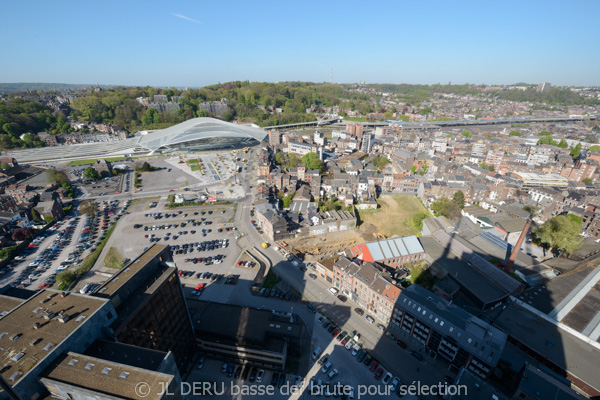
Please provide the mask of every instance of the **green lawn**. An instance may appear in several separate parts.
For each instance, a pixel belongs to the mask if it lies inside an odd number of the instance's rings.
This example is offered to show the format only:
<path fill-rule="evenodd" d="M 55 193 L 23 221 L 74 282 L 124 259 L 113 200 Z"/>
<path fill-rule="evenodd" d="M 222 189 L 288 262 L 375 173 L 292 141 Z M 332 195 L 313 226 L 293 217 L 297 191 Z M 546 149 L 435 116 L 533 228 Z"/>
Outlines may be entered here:
<path fill-rule="evenodd" d="M 361 223 L 360 228 L 361 232 L 370 239 L 373 233 L 377 232 L 381 233 L 387 237 L 399 236 L 418 235 L 420 231 L 418 224 L 413 223 L 413 216 L 420 215 L 424 217 L 431 216 L 416 197 L 411 196 L 389 195 L 384 195 L 377 200 L 381 208 L 366 210 L 358 210 L 359 218 Z"/>
<path fill-rule="evenodd" d="M 194 165 L 190 165 L 190 169 L 193 171 L 197 171 L 201 169 L 201 166 L 197 164 L 192 164 Z"/>
<path fill-rule="evenodd" d="M 84 159 L 80 160 L 74 160 L 70 162 L 69 162 L 68 166 L 73 166 L 91 164 L 95 164 L 97 161 L 97 159 Z M 118 157 L 106 158 L 103 160 L 110 162 L 124 161 L 128 158 L 123 156 L 122 157 Z"/>
<path fill-rule="evenodd" d="M 275 285 L 281 281 L 281 277 L 280 277 L 273 272 L 269 271 L 265 279 L 263 286 L 263 288 L 271 289 L 271 288 L 275 287 Z"/>
<path fill-rule="evenodd" d="M 117 269 L 121 269 L 123 266 L 123 257 L 115 247 L 110 247 L 105 257 L 104 262 L 105 267 L 110 268 Z"/>

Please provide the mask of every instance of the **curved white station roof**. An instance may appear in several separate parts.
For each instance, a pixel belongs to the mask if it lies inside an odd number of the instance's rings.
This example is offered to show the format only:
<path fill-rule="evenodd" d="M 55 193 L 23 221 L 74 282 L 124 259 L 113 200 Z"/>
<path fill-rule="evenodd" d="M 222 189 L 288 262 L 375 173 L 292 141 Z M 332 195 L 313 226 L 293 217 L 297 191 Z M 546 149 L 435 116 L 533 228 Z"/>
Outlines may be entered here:
<path fill-rule="evenodd" d="M 210 147 L 210 138 L 218 142 L 218 139 L 239 138 L 241 142 L 255 140 L 259 142 L 266 138 L 267 132 L 261 129 L 245 125 L 238 125 L 211 118 L 194 118 L 165 129 L 140 133 L 140 135 L 133 138 L 103 142 L 46 147 L 2 152 L 2 155 L 16 158 L 20 162 L 40 162 L 54 160 L 65 160 L 83 158 L 106 157 L 144 152 L 154 152 L 163 147 L 173 145 L 179 145 L 185 147 L 184 143 L 207 139 L 206 147 Z M 217 148 L 218 143 L 214 143 Z"/>
<path fill-rule="evenodd" d="M 253 139 L 259 142 L 263 140 L 267 134 L 264 130 L 248 126 L 234 124 L 211 118 L 194 118 L 168 128 L 142 134 L 138 140 L 138 146 L 146 148 L 153 152 L 164 146 L 188 142 L 203 139 L 225 137 L 247 139 Z"/>

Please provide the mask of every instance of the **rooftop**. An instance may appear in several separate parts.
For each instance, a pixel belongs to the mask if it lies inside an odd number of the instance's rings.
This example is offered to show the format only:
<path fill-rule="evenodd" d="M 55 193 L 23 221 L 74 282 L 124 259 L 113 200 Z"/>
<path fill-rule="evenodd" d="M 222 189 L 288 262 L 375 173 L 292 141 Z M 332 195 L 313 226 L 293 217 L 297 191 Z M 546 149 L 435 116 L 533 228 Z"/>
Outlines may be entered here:
<path fill-rule="evenodd" d="M 106 304 L 107 300 L 72 293 L 63 297 L 59 291 L 48 289 L 40 291 L 34 296 L 3 317 L 0 321 L 0 364 L 3 368 L 2 376 L 11 384 L 17 382 L 21 376 L 46 357 L 96 312 Z"/>
<path fill-rule="evenodd" d="M 168 246 L 155 244 L 150 247 L 150 248 L 128 264 L 106 282 L 94 292 L 94 296 L 106 298 L 109 298 L 117 292 L 129 279 L 137 274 L 146 264 L 152 260 Z"/>
<path fill-rule="evenodd" d="M 579 337 L 545 318 L 529 310 L 516 299 L 507 304 L 494 321 L 494 325 L 506 332 L 511 336 L 559 367 L 592 386 L 597 390 L 600 389 L 600 365 L 598 361 L 600 357 L 600 345 L 590 340 Z"/>
<path fill-rule="evenodd" d="M 136 399 L 160 399 L 165 388 L 169 386 L 174 377 L 169 375 L 102 359 L 72 352 L 68 352 L 58 357 L 44 372 L 41 376 L 41 380 L 51 380 L 61 382 L 78 387 L 121 398 Z M 136 390 L 140 382 L 145 382 L 149 391 L 149 397 L 140 396 Z"/>
<path fill-rule="evenodd" d="M 219 340 L 238 342 L 244 342 L 249 344 L 269 346 L 269 336 L 274 337 L 289 336 L 300 337 L 302 327 L 299 323 L 291 322 L 289 316 L 277 316 L 270 310 L 262 310 L 225 304 L 200 301 L 194 301 L 190 306 L 190 312 L 195 330 L 200 337 L 213 337 Z"/>

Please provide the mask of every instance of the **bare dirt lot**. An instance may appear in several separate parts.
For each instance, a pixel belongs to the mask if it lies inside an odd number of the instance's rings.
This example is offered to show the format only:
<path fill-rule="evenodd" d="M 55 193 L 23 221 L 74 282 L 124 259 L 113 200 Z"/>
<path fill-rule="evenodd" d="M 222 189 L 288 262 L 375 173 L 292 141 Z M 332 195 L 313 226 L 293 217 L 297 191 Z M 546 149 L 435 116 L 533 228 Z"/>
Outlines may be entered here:
<path fill-rule="evenodd" d="M 376 210 L 365 210 L 359 212 L 361 224 L 358 229 L 354 230 L 307 238 L 288 240 L 292 252 L 299 252 L 305 254 L 305 261 L 312 261 L 341 252 L 359 243 L 376 240 L 374 233 L 380 233 L 388 237 L 415 235 L 419 234 L 419 230 L 411 223 L 413 215 L 420 213 L 429 213 L 415 197 L 410 196 L 386 195 L 378 199 L 381 207 Z"/>

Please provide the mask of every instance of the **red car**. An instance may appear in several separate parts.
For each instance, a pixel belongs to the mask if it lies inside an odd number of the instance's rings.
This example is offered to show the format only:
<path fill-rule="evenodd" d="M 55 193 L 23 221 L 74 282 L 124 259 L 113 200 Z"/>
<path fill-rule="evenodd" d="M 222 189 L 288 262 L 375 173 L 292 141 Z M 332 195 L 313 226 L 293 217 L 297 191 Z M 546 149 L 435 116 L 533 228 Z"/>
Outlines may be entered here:
<path fill-rule="evenodd" d="M 337 328 L 332 332 L 332 335 L 334 338 L 342 331 L 338 328 Z"/>
<path fill-rule="evenodd" d="M 372 361 L 372 362 L 369 369 L 371 370 L 369 371 L 375 371 L 375 370 L 378 366 L 378 362 L 376 361 Z"/>
<path fill-rule="evenodd" d="M 383 371 L 383 370 L 381 367 L 376 371 L 374 376 L 376 380 L 379 380 L 381 378 Z"/>
<path fill-rule="evenodd" d="M 348 336 L 346 336 L 341 342 L 342 345 L 345 346 L 349 340 L 351 338 Z"/>
<path fill-rule="evenodd" d="M 183 276 L 182 275 L 184 271 L 183 270 L 179 270 L 178 272 L 179 276 Z"/>
<path fill-rule="evenodd" d="M 49 288 L 50 286 L 51 285 L 46 283 L 44 284 L 39 285 L 39 287 L 37 288 L 42 289 Z"/>

